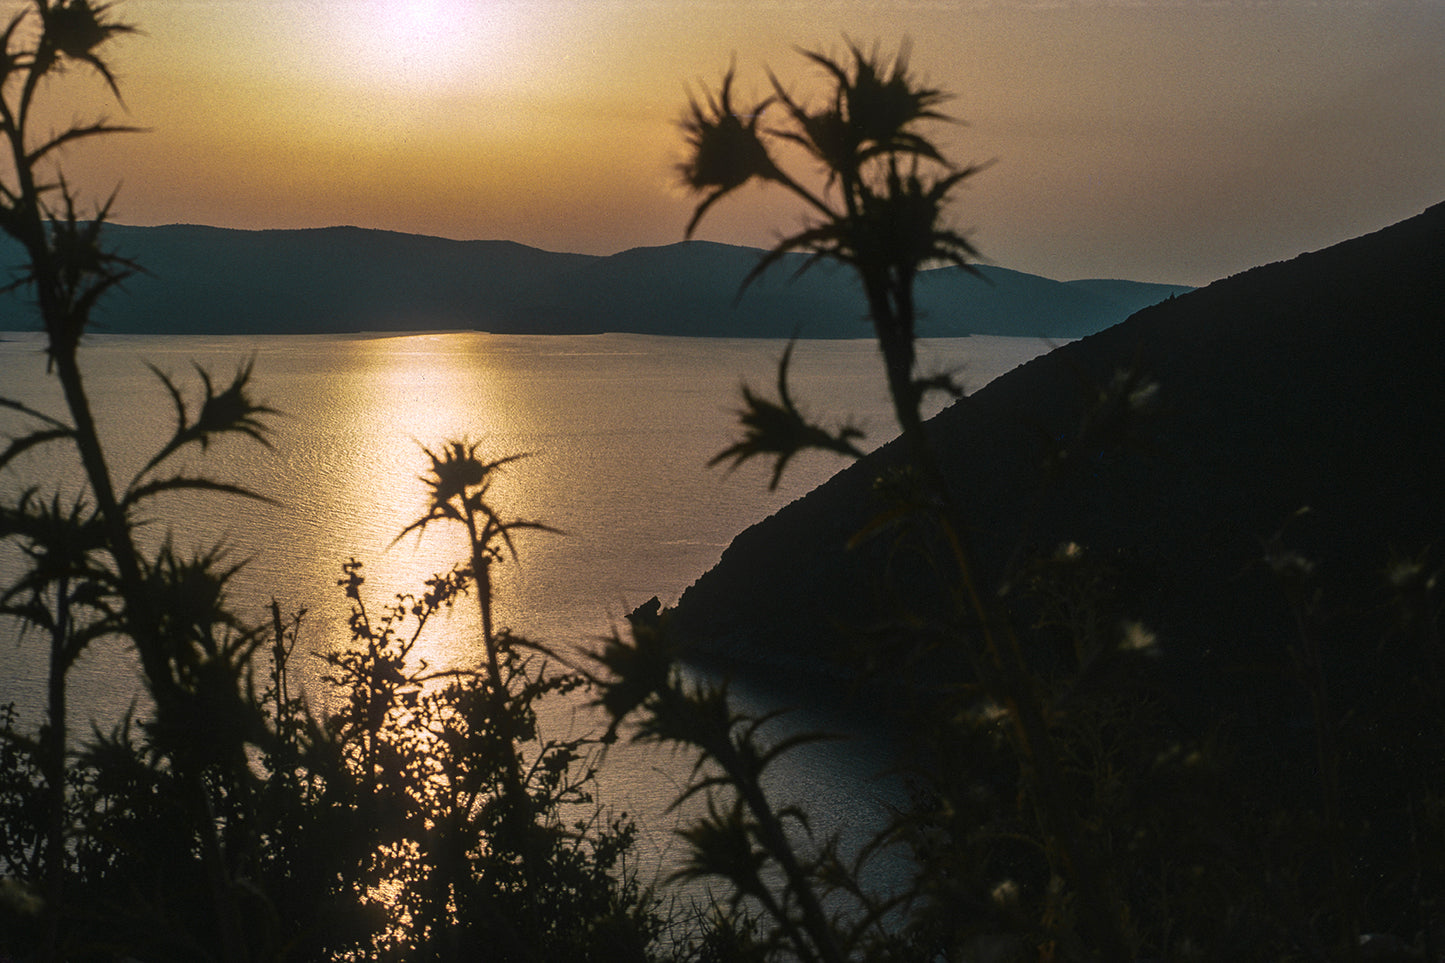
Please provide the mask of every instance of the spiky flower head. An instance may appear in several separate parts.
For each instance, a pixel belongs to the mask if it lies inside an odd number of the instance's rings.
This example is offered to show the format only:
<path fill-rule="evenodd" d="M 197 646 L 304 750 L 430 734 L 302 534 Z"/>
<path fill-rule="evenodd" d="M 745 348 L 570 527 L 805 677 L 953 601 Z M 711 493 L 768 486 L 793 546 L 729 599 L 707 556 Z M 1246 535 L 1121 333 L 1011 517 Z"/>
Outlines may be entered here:
<path fill-rule="evenodd" d="M 838 78 L 842 112 L 865 154 L 900 153 L 920 155 L 941 162 L 941 157 L 930 141 L 918 134 L 914 128 L 921 121 L 941 121 L 949 119 L 934 108 L 949 98 L 940 90 L 921 85 L 910 76 L 908 68 L 908 48 L 906 43 L 889 63 L 876 49 L 872 54 L 864 54 L 858 46 L 850 44 L 849 48 L 853 63 L 851 71 L 817 54 L 809 55 L 817 62 L 823 63 Z"/>
<path fill-rule="evenodd" d="M 690 150 L 690 156 L 679 167 L 684 185 L 694 192 L 708 194 L 698 207 L 687 228 L 689 236 L 708 207 L 721 197 L 756 177 L 766 179 L 773 177 L 777 169 L 759 133 L 758 125 L 770 102 L 767 98 L 745 113 L 736 111 L 731 100 L 734 71 L 730 67 L 717 93 L 707 92 L 701 102 L 691 97 L 687 114 L 680 123 Z"/>
<path fill-rule="evenodd" d="M 489 467 L 476 456 L 477 444 L 470 445 L 460 442 L 452 442 L 441 447 L 440 454 L 425 450 L 431 462 L 432 477 L 422 479 L 430 487 L 434 503 L 445 503 L 453 498 L 463 496 L 468 489 L 481 484 L 486 477 Z"/>
<path fill-rule="evenodd" d="M 116 97 L 120 96 L 117 83 L 98 51 L 103 44 L 118 35 L 137 32 L 133 25 L 114 20 L 109 15 L 112 5 L 107 3 L 94 4 L 89 0 L 59 0 L 53 4 L 39 3 L 43 31 L 38 64 L 44 69 L 57 61 L 57 55 L 86 63 L 102 75 Z"/>

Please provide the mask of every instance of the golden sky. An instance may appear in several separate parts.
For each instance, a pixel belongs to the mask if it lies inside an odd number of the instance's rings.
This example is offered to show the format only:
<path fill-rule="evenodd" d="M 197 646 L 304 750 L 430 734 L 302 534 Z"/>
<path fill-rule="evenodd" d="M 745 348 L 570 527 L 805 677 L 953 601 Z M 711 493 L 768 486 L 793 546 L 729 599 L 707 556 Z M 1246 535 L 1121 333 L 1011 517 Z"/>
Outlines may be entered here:
<path fill-rule="evenodd" d="M 735 57 L 741 94 L 765 94 L 768 65 L 799 92 L 818 79 L 793 47 L 842 53 L 844 37 L 890 50 L 909 37 L 917 75 L 956 94 L 950 113 L 967 123 L 943 132 L 953 159 L 994 162 L 962 192 L 953 216 L 992 263 L 1061 279 L 1096 276 L 1198 284 L 1382 227 L 1445 198 L 1445 3 L 1437 0 L 443 0 L 122 0 L 113 11 L 144 31 L 117 43 L 111 57 L 127 102 L 109 115 L 149 131 L 75 147 L 64 158 L 70 178 L 101 197 L 120 185 L 114 219 L 129 224 L 193 223 L 249 228 L 354 225 L 459 238 L 508 239 L 551 250 L 602 254 L 680 240 L 691 208 L 672 171 L 682 152 L 676 124 L 690 92 L 715 82 Z M 697 236 L 760 247 L 798 226 L 800 214 L 765 192 L 746 191 L 714 209 Z M 77 101 L 71 78 L 56 88 L 62 122 L 103 108 L 100 100 Z"/>

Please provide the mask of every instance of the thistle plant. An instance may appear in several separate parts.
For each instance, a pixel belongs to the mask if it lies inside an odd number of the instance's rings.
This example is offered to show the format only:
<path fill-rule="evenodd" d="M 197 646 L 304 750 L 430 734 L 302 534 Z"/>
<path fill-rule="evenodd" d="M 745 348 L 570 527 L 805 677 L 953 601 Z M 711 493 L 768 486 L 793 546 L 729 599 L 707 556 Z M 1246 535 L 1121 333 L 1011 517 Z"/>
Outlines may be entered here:
<path fill-rule="evenodd" d="M 62 388 L 66 417 L 43 413 L 16 399 L 0 399 L 0 405 L 24 415 L 32 427 L 0 452 L 0 469 L 21 454 L 74 446 L 87 490 L 67 505 L 31 492 L 4 513 L 0 537 L 15 539 L 32 562 L 29 572 L 3 595 L 5 606 L 28 626 L 50 637 L 49 710 L 40 767 L 49 785 L 52 820 L 46 839 L 43 959 L 63 954 L 64 880 L 75 848 L 66 844 L 65 805 L 65 678 L 82 649 L 102 635 L 116 631 L 134 641 L 154 708 L 147 726 L 152 747 L 174 767 L 174 782 L 198 819 L 176 831 L 194 834 L 220 957 L 241 960 L 247 943 L 234 870 L 246 854 L 228 850 L 215 812 L 222 796 L 232 806 L 247 793 L 246 743 L 257 733 L 244 696 L 244 675 L 256 638 L 225 609 L 224 588 L 233 571 L 222 568 L 215 552 L 185 558 L 167 544 L 148 557 L 134 537 L 138 514 L 169 493 L 200 490 L 255 498 L 245 489 L 176 467 L 178 454 L 236 433 L 264 442 L 264 417 L 271 411 L 250 396 L 248 366 L 220 391 L 203 372 L 203 400 L 193 411 L 174 382 L 161 378 L 175 403 L 176 425 L 172 436 L 125 486 L 116 485 L 78 364 L 80 347 L 96 304 L 139 268 L 105 247 L 102 236 L 109 200 L 87 217 L 55 164 L 62 148 L 136 128 L 99 119 L 45 132 L 37 131 L 36 108 L 49 79 L 73 68 L 90 70 L 120 99 L 108 55 L 115 40 L 136 30 L 113 16 L 110 6 L 85 0 L 33 0 L 0 29 L 0 128 L 7 164 L 0 168 L 0 228 L 22 245 L 26 259 L 10 287 L 33 294 L 49 363 Z"/>
<path fill-rule="evenodd" d="M 681 126 L 691 154 L 679 168 L 684 185 L 702 197 L 685 229 L 689 237 L 714 204 L 751 181 L 777 187 L 801 201 L 807 216 L 803 229 L 778 241 L 744 280 L 744 287 L 791 252 L 807 255 L 800 271 L 827 259 L 852 270 L 860 281 L 884 365 L 895 413 L 913 456 L 934 473 L 931 456 L 922 440 L 920 405 L 927 390 L 959 391 L 947 377 L 917 375 L 915 341 L 917 314 L 912 287 L 920 269 L 946 263 L 971 272 L 978 253 L 967 237 L 946 225 L 945 210 L 954 191 L 983 167 L 951 165 L 923 127 L 948 118 L 937 109 L 950 98 L 943 91 L 920 84 L 910 73 L 906 48 L 890 61 L 851 44 L 844 59 L 807 51 L 802 55 L 822 69 L 831 88 L 816 107 L 795 96 L 770 72 L 773 94 L 740 110 L 733 103 L 734 70 L 728 69 L 717 92 L 692 100 Z M 790 148 L 798 149 L 824 179 L 821 190 L 807 187 L 809 177 L 789 173 L 777 160 Z M 737 449 L 737 459 L 770 452 L 766 446 Z"/>
<path fill-rule="evenodd" d="M 690 779 L 672 806 L 677 808 L 696 796 L 703 800 L 707 812 L 677 830 L 689 847 L 689 859 L 673 873 L 673 879 L 722 879 L 733 888 L 727 912 L 713 922 L 721 928 L 739 920 L 753 920 L 756 937 L 746 928 L 734 933 L 736 958 L 781 958 L 836 963 L 855 958 L 884 958 L 900 949 L 902 940 L 881 923 L 896 901 L 876 896 L 857 881 L 874 850 L 870 847 L 851 859 L 842 854 L 837 838 L 815 838 L 803 806 L 777 805 L 763 784 L 773 765 L 792 750 L 825 737 L 806 732 L 780 738 L 766 731 L 779 713 L 753 718 L 733 710 L 727 684 L 687 680 L 677 666 L 678 649 L 664 614 L 658 618 L 634 618 L 628 641 L 615 632 L 595 656 L 597 702 L 613 718 L 612 736 L 628 718 L 634 720 L 631 739 L 676 747 L 696 754 Z"/>
<path fill-rule="evenodd" d="M 492 568 L 507 556 L 516 557 L 513 533 L 520 530 L 556 531 L 539 522 L 503 518 L 487 499 L 492 483 L 502 468 L 524 456 L 508 455 L 488 462 L 477 456 L 477 443 L 449 442 L 439 453 L 424 450 L 431 463 L 431 475 L 422 479 L 429 489 L 427 512 L 404 529 L 397 540 L 414 531 L 421 533 L 432 523 L 445 520 L 463 525 L 468 538 L 470 575 L 476 586 L 485 662 L 499 726 L 509 725 L 505 705 L 510 690 L 502 666 L 501 640 L 494 623 Z M 511 823 L 520 831 L 530 822 L 530 807 L 518 758 L 510 754 L 506 770 L 506 803 Z M 512 745 L 517 734 L 505 730 L 497 733 L 504 745 Z"/>
<path fill-rule="evenodd" d="M 1023 795 L 1034 813 L 1049 868 L 1067 891 L 1055 904 L 1077 907 L 1054 921 L 1050 937 L 1071 952 L 1121 960 L 1133 956 L 1127 907 L 1094 834 L 1079 813 L 1050 723 L 1046 689 L 1030 665 L 1005 605 L 979 582 L 961 519 L 923 428 L 922 400 L 932 389 L 962 396 L 950 378 L 917 372 L 915 280 L 925 268 L 946 264 L 973 273 L 974 246 L 946 223 L 946 209 L 956 189 L 981 166 L 952 164 L 942 153 L 928 130 L 947 119 L 939 110 L 948 95 L 917 81 L 909 72 L 906 48 L 890 60 L 850 43 L 843 59 L 809 51 L 802 55 L 822 71 L 824 92 L 815 103 L 795 95 L 770 72 L 772 94 L 740 109 L 734 102 L 734 70 L 726 71 L 719 89 L 691 101 L 681 126 L 690 151 L 680 170 L 684 184 L 700 197 L 686 231 L 689 236 L 712 207 L 750 181 L 781 190 L 802 202 L 807 219 L 802 230 L 778 241 L 743 280 L 744 287 L 790 254 L 804 254 L 800 272 L 824 260 L 846 266 L 860 282 L 913 477 L 907 500 L 871 523 L 863 538 L 908 519 L 932 529 L 945 554 L 956 611 L 938 633 L 965 657 L 981 700 L 1001 712 L 1015 757 Z M 810 910 L 822 881 L 847 880 L 850 892 L 861 893 L 854 874 L 825 871 L 820 863 L 800 872 L 787 834 L 774 834 L 771 811 L 758 790 L 758 773 L 776 754 L 753 748 L 757 727 L 726 712 L 726 691 L 680 687 L 652 662 L 669 654 L 637 633 L 632 648 L 615 641 L 600 657 L 614 679 L 613 714 L 640 709 L 643 735 L 691 744 L 723 768 L 724 778 L 697 782 L 693 792 L 730 782 L 739 800 L 685 830 L 697 857 L 690 871 L 720 874 L 761 907 L 778 937 L 801 959 L 837 959 L 863 952 L 862 934 Z M 779 364 L 777 403 L 745 389 L 740 419 L 745 435 L 714 460 L 737 464 L 757 456 L 774 459 L 774 485 L 789 459 L 807 448 L 855 454 L 857 433 L 850 425 L 831 431 L 806 422 L 786 387 L 790 348 Z M 754 867 L 774 859 L 787 883 L 777 891 L 760 883 Z M 800 156 L 815 167 L 814 178 L 788 172 L 782 158 Z M 967 719 L 969 704 L 942 708 L 950 719 Z M 863 921 L 877 922 L 877 902 L 864 899 Z M 709 735 L 687 721 L 695 716 L 715 720 Z M 942 892 L 920 879 L 916 893 Z M 801 812 L 787 814 L 805 827 Z M 961 799 L 943 808 L 963 809 Z"/>
<path fill-rule="evenodd" d="M 550 697 L 576 697 L 587 681 L 575 672 L 561 670 L 545 648 L 495 624 L 493 567 L 516 555 L 514 536 L 521 531 L 555 531 L 543 523 L 505 518 L 490 500 L 491 488 L 500 471 L 522 456 L 484 459 L 475 443 L 453 442 L 426 452 L 427 509 L 397 539 L 444 521 L 461 526 L 468 535 L 467 559 L 447 573 L 432 577 L 419 595 L 403 594 L 374 614 L 366 603 L 360 562 L 347 562 L 340 583 L 351 603 L 351 648 L 327 654 L 328 680 L 346 700 L 327 725 L 342 764 L 326 781 L 355 788 L 344 808 L 354 822 L 349 869 L 341 874 L 362 904 L 375 904 L 377 891 L 389 892 L 380 941 L 392 953 L 439 959 L 489 958 L 525 961 L 552 959 L 644 959 L 662 924 L 626 859 L 637 829 L 625 816 L 608 818 L 594 800 L 596 736 L 546 734 L 537 709 Z M 432 667 L 414 651 L 436 615 L 475 593 L 480 634 L 476 666 Z"/>

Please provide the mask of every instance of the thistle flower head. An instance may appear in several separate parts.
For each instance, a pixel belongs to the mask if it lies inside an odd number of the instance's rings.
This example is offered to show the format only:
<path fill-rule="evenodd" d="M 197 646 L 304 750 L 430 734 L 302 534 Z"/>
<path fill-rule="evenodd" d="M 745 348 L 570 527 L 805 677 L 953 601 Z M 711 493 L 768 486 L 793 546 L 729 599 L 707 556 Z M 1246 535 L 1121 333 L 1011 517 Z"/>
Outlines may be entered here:
<path fill-rule="evenodd" d="M 101 46 L 118 35 L 137 32 L 133 25 L 111 19 L 108 15 L 112 5 L 107 3 L 94 4 L 89 0 L 60 0 L 54 4 L 39 4 L 43 33 L 38 62 L 44 70 L 62 57 L 86 63 L 102 75 L 116 97 L 120 96 L 118 86 L 109 68 L 98 52 Z"/>
<path fill-rule="evenodd" d="M 680 123 L 691 154 L 678 168 L 684 184 L 692 192 L 708 194 L 696 209 L 686 231 L 690 236 L 701 216 L 715 201 L 754 178 L 771 179 L 778 171 L 758 131 L 758 123 L 772 100 L 765 99 L 746 112 L 736 111 L 732 103 L 732 87 L 734 72 L 730 67 L 717 93 L 707 92 L 702 101 L 691 97 L 686 115 Z"/>
<path fill-rule="evenodd" d="M 941 157 L 930 142 L 912 130 L 921 121 L 947 120 L 933 108 L 949 98 L 940 90 L 920 85 L 910 76 L 908 68 L 908 51 L 906 44 L 889 64 L 877 51 L 867 56 L 856 45 L 849 45 L 853 62 L 851 73 L 831 61 L 830 68 L 839 78 L 840 106 L 854 135 L 867 153 L 881 152 L 915 154 L 941 161 Z"/>
<path fill-rule="evenodd" d="M 454 441 L 442 446 L 439 453 L 425 450 L 431 464 L 432 477 L 422 479 L 430 489 L 433 503 L 440 504 L 465 495 L 468 489 L 481 484 L 485 479 L 491 466 L 485 465 L 476 455 L 477 445 Z"/>

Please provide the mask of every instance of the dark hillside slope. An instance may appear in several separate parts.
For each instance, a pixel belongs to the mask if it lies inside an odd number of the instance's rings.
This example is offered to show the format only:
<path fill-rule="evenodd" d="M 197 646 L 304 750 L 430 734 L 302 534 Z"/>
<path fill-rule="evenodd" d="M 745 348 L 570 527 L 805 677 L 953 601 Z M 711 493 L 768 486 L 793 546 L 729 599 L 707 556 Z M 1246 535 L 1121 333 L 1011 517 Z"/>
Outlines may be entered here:
<path fill-rule="evenodd" d="M 995 578 L 1018 545 L 1041 552 L 1071 540 L 1118 564 L 1127 582 L 1126 611 L 1159 634 L 1166 672 L 1181 680 L 1182 710 L 1212 719 L 1231 718 L 1243 729 L 1299 717 L 1303 695 L 1289 667 L 1293 625 L 1282 589 L 1258 565 L 1265 541 L 1284 527 L 1287 545 L 1319 562 L 1332 677 L 1361 695 L 1371 687 L 1382 700 L 1400 680 L 1377 668 L 1380 636 L 1356 634 L 1356 620 L 1383 603 L 1380 574 L 1391 559 L 1445 544 L 1445 204 L 1392 227 L 1312 254 L 1251 270 L 1139 312 L 1126 321 L 1012 371 L 929 422 L 982 567 Z M 675 612 L 680 628 L 720 657 L 741 662 L 816 666 L 856 627 L 879 623 L 898 602 L 927 609 L 926 579 L 905 577 L 914 597 L 878 587 L 879 545 L 848 554 L 842 546 L 870 512 L 869 484 L 899 453 L 895 442 L 736 538 L 719 563 L 684 594 Z M 1140 426 L 1134 448 L 1086 451 L 1062 477 L 1046 485 L 1041 470 L 1054 440 L 1075 436 L 1091 396 L 1120 369 L 1136 368 L 1159 384 L 1154 411 Z"/>
<path fill-rule="evenodd" d="M 1083 279 L 1065 282 L 1068 287 L 1088 292 L 1113 304 L 1123 311 L 1125 317 L 1174 296 L 1188 292 L 1191 288 L 1174 285 L 1144 283 L 1113 279 Z"/>

